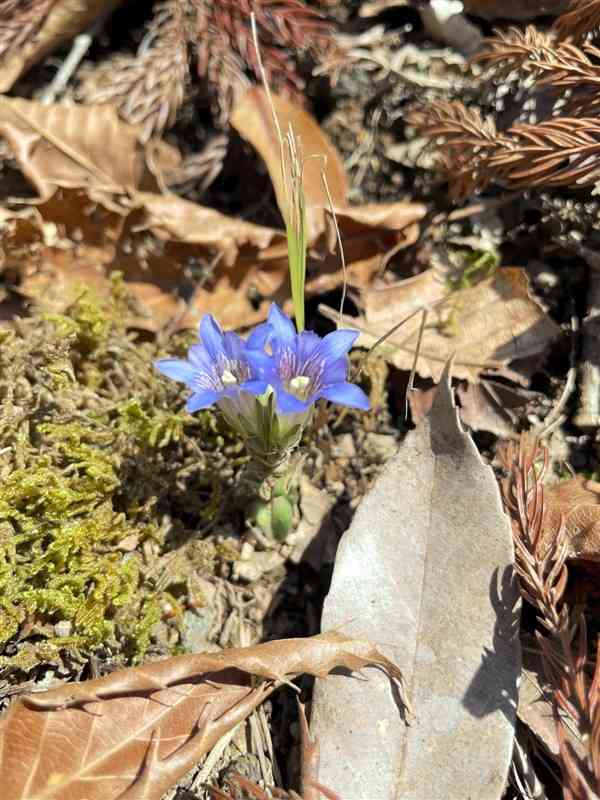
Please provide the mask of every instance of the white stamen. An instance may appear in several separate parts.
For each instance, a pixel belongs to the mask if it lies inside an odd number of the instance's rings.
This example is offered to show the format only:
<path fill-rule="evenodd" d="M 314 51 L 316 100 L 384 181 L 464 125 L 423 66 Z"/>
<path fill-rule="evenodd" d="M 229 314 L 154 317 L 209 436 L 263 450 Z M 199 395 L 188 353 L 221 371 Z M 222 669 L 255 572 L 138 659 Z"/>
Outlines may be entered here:
<path fill-rule="evenodd" d="M 225 370 L 221 376 L 222 383 L 226 386 L 232 385 L 238 383 L 238 381 L 234 374 L 229 370 Z"/>
<path fill-rule="evenodd" d="M 296 376 L 290 380 L 290 386 L 293 390 L 297 392 L 304 392 L 310 383 L 310 378 L 304 375 L 300 375 Z"/>

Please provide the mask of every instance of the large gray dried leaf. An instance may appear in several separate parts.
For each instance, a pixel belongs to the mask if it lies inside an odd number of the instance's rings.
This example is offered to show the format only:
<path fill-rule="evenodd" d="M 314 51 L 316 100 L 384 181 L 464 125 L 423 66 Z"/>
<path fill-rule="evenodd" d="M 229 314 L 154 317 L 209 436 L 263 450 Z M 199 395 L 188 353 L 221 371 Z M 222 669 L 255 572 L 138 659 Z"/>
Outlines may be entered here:
<path fill-rule="evenodd" d="M 483 464 L 470 437 L 460 429 L 446 371 L 429 415 L 410 433 L 358 510 L 339 547 L 331 587 L 323 614 L 323 630 L 336 629 L 375 640 L 403 669 L 416 717 L 408 727 L 402 721 L 385 676 L 369 672 L 368 683 L 332 676 L 327 684 L 317 681 L 312 731 L 321 743 L 320 782 L 334 789 L 344 800 L 387 799 L 418 800 L 500 800 L 511 759 L 520 659 L 518 639 L 518 589 L 513 575 L 511 535 L 492 470 Z"/>

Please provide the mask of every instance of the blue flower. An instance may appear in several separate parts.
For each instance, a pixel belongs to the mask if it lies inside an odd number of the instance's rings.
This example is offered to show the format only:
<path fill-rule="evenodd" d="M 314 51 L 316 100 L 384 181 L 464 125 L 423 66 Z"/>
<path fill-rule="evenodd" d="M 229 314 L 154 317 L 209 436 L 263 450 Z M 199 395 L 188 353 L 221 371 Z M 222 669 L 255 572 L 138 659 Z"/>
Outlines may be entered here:
<path fill-rule="evenodd" d="M 258 376 L 272 385 L 276 392 L 278 411 L 283 414 L 295 414 L 305 412 L 320 398 L 341 404 L 365 410 L 369 408 L 369 399 L 359 387 L 347 381 L 349 363 L 347 354 L 359 333 L 348 330 L 338 330 L 322 338 L 308 331 L 297 333 L 292 322 L 274 303 L 269 311 L 268 322 L 271 330 L 268 335 L 272 352 L 272 357 L 258 350 L 248 351 L 248 358 Z"/>
<path fill-rule="evenodd" d="M 186 410 L 191 413 L 210 406 L 221 401 L 230 409 L 233 402 L 241 401 L 246 410 L 248 405 L 246 393 L 257 396 L 263 394 L 268 388 L 270 381 L 263 378 L 264 361 L 259 375 L 253 368 L 248 355 L 253 352 L 261 352 L 265 356 L 264 347 L 271 331 L 270 324 L 259 325 L 245 341 L 232 331 L 224 333 L 213 316 L 207 313 L 200 322 L 199 333 L 201 343 L 190 346 L 187 359 L 162 359 L 155 362 L 155 367 L 163 374 L 172 379 L 183 382 L 193 392 L 186 404 Z"/>

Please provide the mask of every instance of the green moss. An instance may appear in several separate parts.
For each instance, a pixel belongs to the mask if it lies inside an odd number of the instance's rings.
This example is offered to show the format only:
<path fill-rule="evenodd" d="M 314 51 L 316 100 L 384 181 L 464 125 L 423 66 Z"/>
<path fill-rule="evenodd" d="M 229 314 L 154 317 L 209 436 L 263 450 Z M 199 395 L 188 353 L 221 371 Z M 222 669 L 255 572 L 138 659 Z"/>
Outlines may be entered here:
<path fill-rule="evenodd" d="M 154 341 L 139 341 L 123 326 L 129 300 L 120 280 L 113 281 L 112 297 L 100 299 L 85 291 L 63 314 L 43 314 L 19 321 L 14 330 L 0 334 L 0 667 L 27 672 L 43 662 L 61 660 L 68 653 L 78 660 L 97 649 L 109 647 L 116 661 L 138 661 L 155 638 L 166 607 L 175 625 L 187 601 L 202 604 L 193 584 L 199 576 L 212 574 L 223 555 L 211 541 L 198 539 L 198 530 L 219 515 L 224 498 L 223 475 L 232 471 L 225 466 L 238 458 L 239 442 L 225 437 L 209 411 L 191 418 L 183 409 L 185 397 L 175 383 L 161 379 L 151 364 L 156 357 L 177 350 L 177 341 L 158 346 Z"/>

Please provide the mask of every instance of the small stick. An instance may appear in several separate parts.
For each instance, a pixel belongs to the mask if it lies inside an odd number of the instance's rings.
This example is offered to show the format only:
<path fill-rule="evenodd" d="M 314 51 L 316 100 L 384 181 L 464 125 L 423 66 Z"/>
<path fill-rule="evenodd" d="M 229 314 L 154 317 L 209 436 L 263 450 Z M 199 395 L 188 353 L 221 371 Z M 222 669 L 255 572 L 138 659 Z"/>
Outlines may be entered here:
<path fill-rule="evenodd" d="M 102 15 L 89 30 L 81 34 L 77 35 L 73 41 L 72 47 L 67 57 L 63 62 L 49 86 L 45 89 L 40 98 L 40 102 L 45 105 L 54 103 L 57 97 L 62 94 L 73 75 L 92 44 L 93 39 L 101 30 L 106 19 L 106 15 Z"/>

